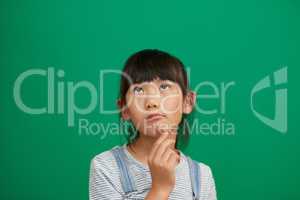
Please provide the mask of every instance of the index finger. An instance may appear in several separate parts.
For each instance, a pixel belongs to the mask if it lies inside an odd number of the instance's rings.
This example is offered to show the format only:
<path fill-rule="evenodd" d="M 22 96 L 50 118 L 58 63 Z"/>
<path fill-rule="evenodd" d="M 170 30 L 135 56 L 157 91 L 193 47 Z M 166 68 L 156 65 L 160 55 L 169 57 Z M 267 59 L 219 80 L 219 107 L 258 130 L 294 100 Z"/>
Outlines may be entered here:
<path fill-rule="evenodd" d="M 168 134 L 164 132 L 163 132 L 157 140 L 153 145 L 153 147 L 150 153 L 149 158 L 153 158 L 152 157 L 157 150 L 161 143 L 168 138 Z"/>

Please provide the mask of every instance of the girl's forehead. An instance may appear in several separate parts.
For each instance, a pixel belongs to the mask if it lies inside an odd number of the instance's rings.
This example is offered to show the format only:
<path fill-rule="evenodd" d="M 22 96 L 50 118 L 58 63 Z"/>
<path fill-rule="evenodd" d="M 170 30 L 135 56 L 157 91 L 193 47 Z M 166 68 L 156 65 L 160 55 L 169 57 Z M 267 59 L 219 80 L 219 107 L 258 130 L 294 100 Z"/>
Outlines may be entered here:
<path fill-rule="evenodd" d="M 172 81 L 167 79 L 165 80 L 163 80 L 158 78 L 150 81 L 144 81 L 130 84 L 133 85 L 141 85 L 152 84 L 156 84 L 164 82 L 172 83 L 176 83 Z"/>

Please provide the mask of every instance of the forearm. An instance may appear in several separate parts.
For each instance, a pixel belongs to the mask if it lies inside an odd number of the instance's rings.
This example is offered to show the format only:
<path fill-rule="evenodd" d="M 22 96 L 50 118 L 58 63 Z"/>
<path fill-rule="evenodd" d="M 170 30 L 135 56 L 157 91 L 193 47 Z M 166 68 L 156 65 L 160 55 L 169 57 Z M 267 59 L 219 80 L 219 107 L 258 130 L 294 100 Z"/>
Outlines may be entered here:
<path fill-rule="evenodd" d="M 161 190 L 157 190 L 153 188 L 152 188 L 147 195 L 145 199 L 146 200 L 168 200 L 169 192 L 168 192 Z"/>

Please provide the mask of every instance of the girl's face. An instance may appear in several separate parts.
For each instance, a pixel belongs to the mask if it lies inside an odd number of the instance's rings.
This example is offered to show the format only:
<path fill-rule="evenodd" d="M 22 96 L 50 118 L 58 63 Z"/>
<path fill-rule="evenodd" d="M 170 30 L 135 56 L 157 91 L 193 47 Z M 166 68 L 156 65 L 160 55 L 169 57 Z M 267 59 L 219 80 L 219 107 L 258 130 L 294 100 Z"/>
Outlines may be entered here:
<path fill-rule="evenodd" d="M 126 107 L 122 111 L 122 117 L 126 120 L 131 119 L 136 128 L 138 129 L 141 134 L 152 136 L 158 136 L 159 130 L 173 130 L 176 134 L 176 130 L 181 120 L 183 113 L 187 113 L 191 112 L 194 104 L 195 97 L 193 93 L 188 93 L 184 99 L 182 91 L 178 84 L 172 81 L 156 79 L 156 80 L 149 82 L 143 82 L 139 84 L 132 84 L 129 88 L 126 94 Z"/>

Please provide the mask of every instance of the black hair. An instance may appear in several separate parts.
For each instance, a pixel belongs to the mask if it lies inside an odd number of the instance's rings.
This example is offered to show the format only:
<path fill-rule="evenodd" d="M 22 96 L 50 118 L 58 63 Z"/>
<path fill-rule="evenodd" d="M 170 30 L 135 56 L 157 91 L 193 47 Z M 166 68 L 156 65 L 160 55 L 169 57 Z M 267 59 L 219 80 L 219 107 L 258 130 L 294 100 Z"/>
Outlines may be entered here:
<path fill-rule="evenodd" d="M 123 106 L 126 104 L 126 94 L 131 84 L 140 83 L 148 81 L 152 81 L 158 78 L 161 80 L 168 80 L 172 81 L 176 83 L 181 87 L 182 93 L 185 98 L 189 90 L 188 80 L 187 75 L 185 68 L 183 64 L 179 59 L 172 55 L 166 52 L 160 50 L 154 49 L 146 49 L 135 53 L 129 57 L 125 63 L 122 74 L 120 82 L 120 87 L 119 100 Z M 186 127 L 186 120 L 188 116 L 192 117 L 194 113 L 188 114 L 190 115 L 183 114 L 182 119 L 180 123 L 175 145 L 176 148 L 184 148 L 188 145 L 189 139 L 189 127 Z M 131 143 L 139 137 L 139 134 L 132 125 L 128 127 L 128 134 L 125 134 L 128 143 Z M 121 115 L 120 118 L 122 120 Z"/>

